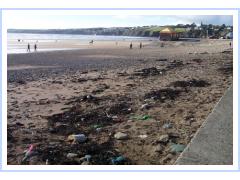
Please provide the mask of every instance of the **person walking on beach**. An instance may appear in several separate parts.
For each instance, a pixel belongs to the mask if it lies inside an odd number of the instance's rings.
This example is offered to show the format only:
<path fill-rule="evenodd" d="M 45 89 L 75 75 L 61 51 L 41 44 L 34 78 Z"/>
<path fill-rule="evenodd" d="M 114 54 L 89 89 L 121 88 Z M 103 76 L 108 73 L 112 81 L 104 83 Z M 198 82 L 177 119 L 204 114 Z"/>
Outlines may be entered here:
<path fill-rule="evenodd" d="M 27 52 L 30 52 L 30 44 L 28 42 L 27 48 Z"/>
<path fill-rule="evenodd" d="M 231 44 L 232 46 L 231 41 L 229 44 L 229 45 L 231 49 Z"/>
<path fill-rule="evenodd" d="M 37 44 L 35 44 L 34 47 L 35 53 L 37 50 Z"/>
<path fill-rule="evenodd" d="M 132 41 L 130 44 L 130 49 L 132 49 L 133 45 L 132 46 Z"/>
<path fill-rule="evenodd" d="M 142 42 L 140 42 L 140 50 L 142 47 Z"/>

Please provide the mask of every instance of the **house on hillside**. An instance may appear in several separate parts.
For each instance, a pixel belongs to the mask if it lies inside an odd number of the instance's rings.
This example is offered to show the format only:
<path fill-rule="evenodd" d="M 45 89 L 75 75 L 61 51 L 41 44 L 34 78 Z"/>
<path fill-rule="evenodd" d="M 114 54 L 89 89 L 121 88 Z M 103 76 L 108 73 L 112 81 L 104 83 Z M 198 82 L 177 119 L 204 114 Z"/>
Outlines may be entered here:
<path fill-rule="evenodd" d="M 165 28 L 160 31 L 160 40 L 163 41 L 169 41 L 178 40 L 180 36 L 180 33 L 177 32 L 173 29 L 169 27 Z"/>

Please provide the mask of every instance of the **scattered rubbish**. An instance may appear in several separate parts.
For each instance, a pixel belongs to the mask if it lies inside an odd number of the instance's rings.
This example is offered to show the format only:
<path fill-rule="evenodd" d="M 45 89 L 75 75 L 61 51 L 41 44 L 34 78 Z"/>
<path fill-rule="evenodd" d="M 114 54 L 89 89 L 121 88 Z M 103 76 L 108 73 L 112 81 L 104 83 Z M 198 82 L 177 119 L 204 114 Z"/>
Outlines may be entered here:
<path fill-rule="evenodd" d="M 24 80 L 17 80 L 17 83 L 20 84 L 26 84 L 26 81 Z"/>
<path fill-rule="evenodd" d="M 174 132 L 172 132 L 168 133 L 169 137 L 172 138 L 179 138 L 181 136 L 179 134 Z"/>
<path fill-rule="evenodd" d="M 150 67 L 152 68 L 147 68 L 136 71 L 135 71 L 134 75 L 139 76 L 147 77 L 148 76 L 154 76 L 163 74 L 165 71 L 166 70 L 160 70 L 155 67 Z"/>
<path fill-rule="evenodd" d="M 33 156 L 37 154 L 34 150 L 34 145 L 31 144 L 28 149 L 28 150 L 25 151 L 25 155 L 23 159 L 22 158 L 22 163 L 24 163 L 28 160 Z"/>
<path fill-rule="evenodd" d="M 198 63 L 202 63 L 203 61 L 203 60 L 199 58 L 196 58 L 194 59 L 191 60 Z"/>
<path fill-rule="evenodd" d="M 101 132 L 102 128 L 96 128 L 96 130 L 98 133 Z"/>
<path fill-rule="evenodd" d="M 103 126 L 101 125 L 96 124 L 96 125 L 91 126 L 95 129 L 100 128 Z"/>
<path fill-rule="evenodd" d="M 183 62 L 179 60 L 175 60 L 171 62 L 170 63 L 166 68 L 169 69 L 173 69 L 177 67 L 183 66 Z"/>
<path fill-rule="evenodd" d="M 185 149 L 186 146 L 182 144 L 174 144 L 174 143 L 170 145 L 171 151 L 172 153 L 176 153 L 181 152 Z"/>
<path fill-rule="evenodd" d="M 160 144 L 158 145 L 154 148 L 154 152 L 156 152 L 161 153 L 163 150 L 163 148 Z"/>
<path fill-rule="evenodd" d="M 108 90 L 110 86 L 109 86 L 106 84 L 101 84 L 97 85 L 97 88 L 91 92 L 94 94 L 98 94 L 104 92 L 107 88 Z"/>
<path fill-rule="evenodd" d="M 127 103 L 125 102 L 121 102 L 119 103 L 113 104 L 112 106 L 107 109 L 107 113 L 113 115 L 125 114 L 129 114 L 131 112 L 130 107 L 131 106 Z"/>
<path fill-rule="evenodd" d="M 85 161 L 80 164 L 82 165 L 90 165 L 90 162 L 89 161 Z"/>
<path fill-rule="evenodd" d="M 125 157 L 121 156 L 119 156 L 115 158 L 112 158 L 112 164 L 114 165 L 118 165 L 122 163 L 126 160 Z"/>
<path fill-rule="evenodd" d="M 19 126 L 23 126 L 25 125 L 19 122 L 16 122 L 16 125 Z"/>
<path fill-rule="evenodd" d="M 228 63 L 224 64 L 221 68 L 217 69 L 223 73 L 223 74 L 228 75 L 232 74 L 233 72 L 233 64 L 231 63 Z"/>
<path fill-rule="evenodd" d="M 68 153 L 67 156 L 67 158 L 71 158 L 69 159 L 74 158 L 78 156 L 78 154 L 72 153 Z"/>
<path fill-rule="evenodd" d="M 210 85 L 207 81 L 203 80 L 202 80 L 190 79 L 192 80 L 184 81 L 176 81 L 170 84 L 173 85 L 175 87 L 205 87 Z"/>
<path fill-rule="evenodd" d="M 130 117 L 131 119 L 142 120 L 147 120 L 153 117 L 149 116 L 150 115 L 140 115 L 138 116 L 134 116 Z"/>
<path fill-rule="evenodd" d="M 86 155 L 84 156 L 85 160 L 89 162 L 92 157 L 91 155 Z"/>
<path fill-rule="evenodd" d="M 166 59 L 158 59 L 155 61 L 158 61 L 163 62 L 168 60 Z"/>
<path fill-rule="evenodd" d="M 76 135 L 69 135 L 67 140 L 70 141 L 72 141 L 72 143 L 82 143 L 86 141 L 87 139 L 87 137 L 83 134 L 78 134 Z"/>
<path fill-rule="evenodd" d="M 120 132 L 119 132 L 115 134 L 114 137 L 115 139 L 120 140 L 124 140 L 128 139 L 128 135 L 124 133 Z"/>
<path fill-rule="evenodd" d="M 164 129 L 168 129 L 173 127 L 174 126 L 170 123 L 166 123 L 162 126 Z"/>
<path fill-rule="evenodd" d="M 222 53 L 227 54 L 232 54 L 234 52 L 231 50 L 225 50 L 223 51 L 222 52 Z"/>
<path fill-rule="evenodd" d="M 80 82 L 85 82 L 89 80 L 85 78 L 79 78 L 77 79 L 72 79 L 71 81 L 75 83 Z"/>
<path fill-rule="evenodd" d="M 170 89 L 172 88 L 165 88 L 167 89 L 163 89 L 152 91 L 150 92 L 145 94 L 144 98 L 149 99 L 160 100 L 160 102 L 165 102 L 165 100 L 175 100 L 175 98 L 179 96 L 181 92 L 180 90 Z"/>
<path fill-rule="evenodd" d="M 147 109 L 149 109 L 151 106 L 150 105 L 146 103 L 147 104 L 143 104 L 140 109 L 142 110 Z"/>
<path fill-rule="evenodd" d="M 161 162 L 161 164 L 164 164 L 171 160 L 173 157 L 173 155 L 171 154 L 169 154 L 163 158 Z"/>
<path fill-rule="evenodd" d="M 63 82 L 59 80 L 53 80 L 52 83 L 57 84 L 63 84 Z"/>
<path fill-rule="evenodd" d="M 157 142 L 162 143 L 167 143 L 169 140 L 169 135 L 167 134 L 163 135 L 161 135 L 157 140 Z"/>
<path fill-rule="evenodd" d="M 144 139 L 148 137 L 147 135 L 139 135 L 138 137 L 142 139 Z"/>

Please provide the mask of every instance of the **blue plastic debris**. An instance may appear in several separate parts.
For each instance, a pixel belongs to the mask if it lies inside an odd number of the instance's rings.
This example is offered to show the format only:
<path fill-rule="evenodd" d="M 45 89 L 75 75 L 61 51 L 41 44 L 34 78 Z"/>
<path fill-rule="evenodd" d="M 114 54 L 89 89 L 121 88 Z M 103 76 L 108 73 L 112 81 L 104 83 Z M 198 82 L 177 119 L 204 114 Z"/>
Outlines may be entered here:
<path fill-rule="evenodd" d="M 119 164 L 125 161 L 125 157 L 121 156 L 119 156 L 115 158 L 112 158 L 112 164 L 117 165 L 115 164 Z"/>

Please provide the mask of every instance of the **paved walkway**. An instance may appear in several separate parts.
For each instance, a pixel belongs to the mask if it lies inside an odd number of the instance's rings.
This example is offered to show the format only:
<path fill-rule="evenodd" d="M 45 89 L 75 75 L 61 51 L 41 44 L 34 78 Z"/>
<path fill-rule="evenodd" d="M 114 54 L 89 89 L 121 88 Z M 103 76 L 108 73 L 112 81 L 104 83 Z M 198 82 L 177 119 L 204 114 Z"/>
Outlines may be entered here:
<path fill-rule="evenodd" d="M 212 112 L 205 121 L 187 147 L 177 160 L 175 164 L 182 165 L 229 165 L 233 164 L 233 91 L 231 86 L 225 94 L 217 104 Z"/>

